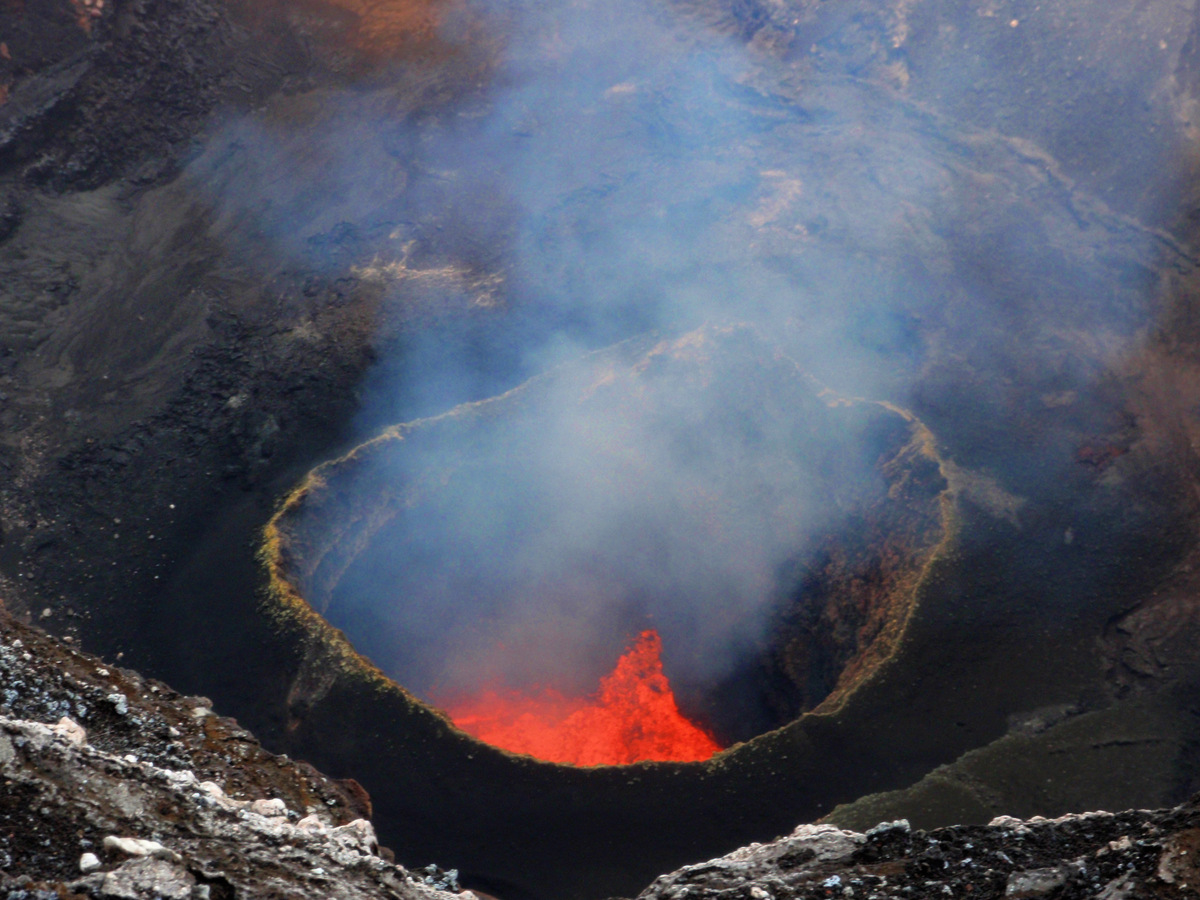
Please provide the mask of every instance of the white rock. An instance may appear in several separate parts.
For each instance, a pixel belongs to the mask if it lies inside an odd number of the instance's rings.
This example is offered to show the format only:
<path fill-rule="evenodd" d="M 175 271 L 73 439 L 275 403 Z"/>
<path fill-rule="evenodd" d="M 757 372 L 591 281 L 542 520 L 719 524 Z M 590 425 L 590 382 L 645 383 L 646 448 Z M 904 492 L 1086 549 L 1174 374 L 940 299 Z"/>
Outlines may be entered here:
<path fill-rule="evenodd" d="M 110 900 L 140 900 L 150 896 L 167 900 L 191 900 L 196 883 L 194 877 L 184 869 L 160 859 L 140 858 L 125 863 L 116 870 L 105 875 L 99 893 Z"/>
<path fill-rule="evenodd" d="M 318 835 L 327 833 L 329 829 L 316 815 L 308 815 L 297 822 L 296 827 L 299 831 L 310 834 Z"/>
<path fill-rule="evenodd" d="M 221 787 L 213 782 L 210 781 L 201 783 L 196 787 L 211 797 L 220 805 L 227 810 L 243 810 L 250 805 L 249 801 L 236 800 L 231 798 L 226 795 Z"/>
<path fill-rule="evenodd" d="M 911 829 L 910 822 L 906 819 L 899 819 L 893 821 L 880 823 L 865 832 L 866 836 L 871 837 L 889 833 L 891 832 L 910 833 Z"/>
<path fill-rule="evenodd" d="M 270 799 L 261 799 L 253 801 L 250 805 L 250 811 L 269 818 L 283 816 L 287 816 L 287 808 L 285 803 L 282 799 L 276 798 Z"/>
<path fill-rule="evenodd" d="M 373 854 L 378 851 L 378 841 L 372 824 L 364 819 L 357 819 L 345 825 L 332 829 L 332 836 L 341 842 L 356 844 L 367 852 Z"/>
<path fill-rule="evenodd" d="M 177 787 L 184 788 L 196 785 L 197 781 L 195 774 L 189 770 L 173 770 L 165 769 L 163 771 L 169 783 Z"/>
<path fill-rule="evenodd" d="M 79 862 L 79 868 L 81 872 L 86 875 L 99 870 L 102 866 L 101 862 L 95 854 L 88 852 L 81 855 Z"/>
<path fill-rule="evenodd" d="M 1017 829 L 1025 829 L 1025 823 L 1020 819 L 1007 815 L 1003 815 L 994 818 L 988 823 L 989 827 L 997 827 Z"/>
<path fill-rule="evenodd" d="M 106 700 L 114 705 L 115 710 L 117 714 L 122 716 L 127 715 L 129 710 L 127 697 L 119 692 L 115 692 L 106 696 Z"/>
<path fill-rule="evenodd" d="M 812 850 L 817 861 L 834 861 L 850 855 L 864 842 L 864 836 L 855 832 L 845 831 L 829 825 L 802 824 L 795 829 L 787 840 L 789 847 L 799 846 Z"/>
<path fill-rule="evenodd" d="M 1102 857 L 1114 852 L 1120 852 L 1128 850 L 1133 846 L 1130 836 L 1126 835 L 1117 840 L 1110 841 L 1103 847 L 1099 848 L 1095 854 L 1098 857 Z"/>
<path fill-rule="evenodd" d="M 221 786 L 211 781 L 205 781 L 198 784 L 198 789 L 206 793 L 215 798 L 222 799 L 226 797 L 225 793 Z"/>
<path fill-rule="evenodd" d="M 151 857 L 177 863 L 181 862 L 182 858 L 178 854 L 155 841 L 136 838 L 125 838 L 111 835 L 104 838 L 103 848 L 132 857 Z"/>
<path fill-rule="evenodd" d="M 53 732 L 73 745 L 81 747 L 87 744 L 87 732 L 83 727 L 68 717 L 62 717 L 57 724 L 50 728 Z"/>

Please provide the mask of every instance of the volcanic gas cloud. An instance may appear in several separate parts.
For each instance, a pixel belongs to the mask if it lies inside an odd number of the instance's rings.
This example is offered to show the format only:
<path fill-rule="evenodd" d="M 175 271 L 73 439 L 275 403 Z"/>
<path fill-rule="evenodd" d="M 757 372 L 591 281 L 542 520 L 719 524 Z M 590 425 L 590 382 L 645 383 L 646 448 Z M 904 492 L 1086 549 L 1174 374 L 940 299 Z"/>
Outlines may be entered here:
<path fill-rule="evenodd" d="M 662 641 L 655 630 L 642 631 L 630 649 L 620 657 L 613 671 L 601 680 L 599 691 L 590 698 L 570 698 L 551 688 L 539 688 L 526 692 L 491 689 L 472 697 L 457 698 L 443 705 L 456 725 L 480 740 L 512 752 L 526 754 L 548 761 L 581 765 L 619 765 L 648 760 L 673 761 L 703 761 L 721 749 L 716 740 L 681 714 L 661 662 Z"/>

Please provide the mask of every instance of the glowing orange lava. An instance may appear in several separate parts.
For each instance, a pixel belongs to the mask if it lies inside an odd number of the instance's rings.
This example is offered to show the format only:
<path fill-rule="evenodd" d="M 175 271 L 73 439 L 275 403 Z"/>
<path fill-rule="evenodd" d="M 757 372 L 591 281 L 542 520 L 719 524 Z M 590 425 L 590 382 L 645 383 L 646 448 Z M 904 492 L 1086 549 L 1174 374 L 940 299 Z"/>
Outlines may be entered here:
<path fill-rule="evenodd" d="M 517 753 L 527 754 L 548 761 L 579 765 L 626 764 L 644 760 L 675 761 L 702 761 L 722 749 L 712 737 L 681 715 L 661 662 L 661 639 L 654 630 L 646 630 L 618 661 L 614 671 L 601 680 L 599 693 L 590 699 L 568 698 L 548 688 L 529 693 L 489 690 L 477 696 L 449 704 L 448 713 L 458 727 L 486 743 Z"/>

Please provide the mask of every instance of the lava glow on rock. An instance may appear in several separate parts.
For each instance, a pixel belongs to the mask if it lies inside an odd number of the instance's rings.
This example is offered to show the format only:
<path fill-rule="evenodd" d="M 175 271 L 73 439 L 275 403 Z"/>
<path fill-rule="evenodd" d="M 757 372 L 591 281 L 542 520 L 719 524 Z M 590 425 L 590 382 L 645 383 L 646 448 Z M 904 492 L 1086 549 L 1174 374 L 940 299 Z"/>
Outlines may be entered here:
<path fill-rule="evenodd" d="M 569 698 L 548 687 L 527 693 L 491 689 L 469 698 L 459 698 L 442 706 L 456 725 L 479 740 L 515 753 L 527 754 L 547 761 L 585 766 L 629 764 L 640 761 L 704 761 L 722 749 L 711 736 L 681 714 L 662 666 L 660 637 L 654 630 L 643 631 L 610 673 L 601 680 L 599 692 L 589 698 Z"/>

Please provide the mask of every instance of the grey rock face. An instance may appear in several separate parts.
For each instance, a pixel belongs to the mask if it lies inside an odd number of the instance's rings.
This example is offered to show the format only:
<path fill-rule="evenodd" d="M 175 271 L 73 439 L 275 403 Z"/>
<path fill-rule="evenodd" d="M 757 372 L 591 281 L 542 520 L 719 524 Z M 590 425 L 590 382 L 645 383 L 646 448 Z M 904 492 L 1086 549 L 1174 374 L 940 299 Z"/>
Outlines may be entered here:
<path fill-rule="evenodd" d="M 717 891 L 749 886 L 750 890 L 773 897 L 788 886 L 790 872 L 808 871 L 823 865 L 834 865 L 848 860 L 866 840 L 865 835 L 838 829 L 832 826 L 804 824 L 798 827 L 791 835 L 767 844 L 751 844 L 723 857 L 687 867 L 674 873 L 660 877 L 642 897 L 661 897 L 670 900 L 692 895 L 694 885 L 703 885 L 705 891 Z"/>
<path fill-rule="evenodd" d="M 0 775 L 8 791 L 40 811 L 39 821 L 49 831 L 59 822 L 85 823 L 89 828 L 109 831 L 97 851 L 81 855 L 78 867 L 89 875 L 68 884 L 46 880 L 45 885 L 108 900 L 198 900 L 212 895 L 211 884 L 224 885 L 238 896 L 284 895 L 297 898 L 341 898 L 396 897 L 412 900 L 451 896 L 414 879 L 406 870 L 381 858 L 373 826 L 362 818 L 340 826 L 310 814 L 303 827 L 290 822 L 286 803 L 278 797 L 250 802 L 230 798 L 216 784 L 199 782 L 193 772 L 166 769 L 125 756 L 104 752 L 77 740 L 82 729 L 0 717 Z M 9 886 L 9 878 L 0 870 L 0 889 Z"/>
<path fill-rule="evenodd" d="M 139 900 L 147 896 L 160 897 L 164 900 L 191 900 L 197 881 L 183 866 L 153 857 L 144 857 L 125 862 L 114 871 L 95 875 L 82 884 L 98 897 L 104 900 Z"/>
<path fill-rule="evenodd" d="M 1055 819 L 999 817 L 987 826 L 960 826 L 932 831 L 911 830 L 906 822 L 885 823 L 862 834 L 825 825 L 806 825 L 773 842 L 746 846 L 727 855 L 662 876 L 641 894 L 638 900 L 715 900 L 719 897 L 752 900 L 815 900 L 835 897 L 867 899 L 956 897 L 987 898 L 1105 898 L 1194 896 L 1200 876 L 1195 857 L 1200 838 L 1200 797 L 1174 810 L 1072 815 Z"/>

